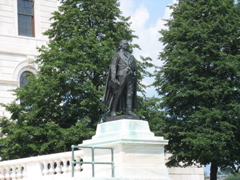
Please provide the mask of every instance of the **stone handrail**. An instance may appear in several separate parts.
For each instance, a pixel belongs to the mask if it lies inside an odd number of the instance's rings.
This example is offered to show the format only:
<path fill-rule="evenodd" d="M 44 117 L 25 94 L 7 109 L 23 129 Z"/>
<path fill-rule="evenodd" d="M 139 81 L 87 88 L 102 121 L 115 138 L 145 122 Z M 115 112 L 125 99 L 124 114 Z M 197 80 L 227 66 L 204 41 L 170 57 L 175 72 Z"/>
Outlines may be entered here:
<path fill-rule="evenodd" d="M 5 161 L 0 162 L 0 180 L 16 180 L 20 179 L 27 180 L 33 180 L 42 179 L 40 180 L 49 179 L 59 179 L 70 178 L 71 176 L 71 172 L 72 168 L 71 164 L 72 158 L 72 153 L 70 152 L 64 152 L 66 153 L 61 153 L 45 155 L 27 158 L 13 160 Z M 82 150 L 76 150 L 74 153 L 74 157 L 76 161 L 82 161 Z M 76 166 L 75 164 L 75 172 L 77 173 L 82 171 L 82 169 L 81 164 L 77 164 Z M 58 177 L 61 176 L 61 178 Z"/>

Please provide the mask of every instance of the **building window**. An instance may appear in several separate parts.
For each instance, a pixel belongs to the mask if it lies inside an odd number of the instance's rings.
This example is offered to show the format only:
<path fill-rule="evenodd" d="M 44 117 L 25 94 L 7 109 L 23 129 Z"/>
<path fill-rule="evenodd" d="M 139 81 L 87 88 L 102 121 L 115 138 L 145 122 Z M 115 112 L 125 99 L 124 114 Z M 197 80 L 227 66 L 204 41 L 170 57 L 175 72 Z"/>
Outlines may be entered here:
<path fill-rule="evenodd" d="M 26 71 L 22 73 L 20 77 L 20 87 L 23 88 L 29 81 L 29 79 L 26 75 L 31 73 L 32 72 Z"/>
<path fill-rule="evenodd" d="M 25 71 L 21 74 L 20 79 L 20 88 L 22 88 L 29 82 L 29 78 L 25 75 L 30 74 L 32 73 L 28 71 Z M 24 100 L 22 99 L 20 99 L 20 104 L 24 103 Z M 29 108 L 27 105 L 26 108 Z"/>
<path fill-rule="evenodd" d="M 34 37 L 35 36 L 34 31 L 34 4 L 33 0 L 18 0 L 18 33 L 19 35 L 28 36 Z"/>

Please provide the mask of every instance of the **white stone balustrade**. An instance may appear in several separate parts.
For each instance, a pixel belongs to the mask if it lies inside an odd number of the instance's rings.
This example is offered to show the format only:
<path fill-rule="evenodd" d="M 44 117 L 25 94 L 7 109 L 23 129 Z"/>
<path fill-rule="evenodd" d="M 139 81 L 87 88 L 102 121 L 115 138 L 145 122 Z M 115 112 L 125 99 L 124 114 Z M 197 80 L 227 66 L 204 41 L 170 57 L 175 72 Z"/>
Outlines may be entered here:
<path fill-rule="evenodd" d="M 71 178 L 71 174 L 72 168 L 71 164 L 72 158 L 72 152 L 64 152 L 66 153 L 61 153 L 45 155 L 27 158 L 13 160 L 5 161 L 0 162 L 0 180 L 16 180 L 20 179 L 25 180 L 52 180 L 67 179 Z M 76 150 L 74 153 L 74 157 L 76 161 L 78 161 L 82 160 L 82 150 Z M 80 164 L 76 164 L 78 165 L 75 165 L 75 173 L 76 175 L 82 171 L 82 168 Z"/>

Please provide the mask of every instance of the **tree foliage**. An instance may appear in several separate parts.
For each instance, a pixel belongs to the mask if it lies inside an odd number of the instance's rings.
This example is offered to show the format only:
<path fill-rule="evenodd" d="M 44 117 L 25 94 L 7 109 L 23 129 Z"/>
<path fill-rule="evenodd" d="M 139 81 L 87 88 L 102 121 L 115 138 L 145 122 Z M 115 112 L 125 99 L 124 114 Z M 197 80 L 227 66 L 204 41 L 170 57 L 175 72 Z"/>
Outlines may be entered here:
<path fill-rule="evenodd" d="M 167 21 L 168 30 L 161 30 L 162 37 L 160 40 L 164 43 L 165 47 L 160 56 L 165 63 L 161 69 L 157 74 L 155 84 L 159 95 L 163 96 L 162 106 L 167 113 L 163 130 L 169 140 L 167 151 L 174 153 L 167 165 L 170 166 L 181 166 L 180 161 L 185 166 L 191 165 L 197 163 L 201 165 L 211 164 L 211 180 L 216 179 L 217 167 L 230 167 L 235 171 L 236 164 L 240 164 L 240 118 L 239 114 L 240 102 L 240 10 L 238 5 L 234 4 L 232 0 L 184 0 L 178 5 L 172 6 L 173 11 L 171 19 Z"/>
<path fill-rule="evenodd" d="M 137 112 L 141 119 L 149 122 L 150 129 L 155 135 L 156 136 L 163 136 L 162 128 L 164 125 L 165 112 L 162 110 L 161 105 L 161 99 L 157 97 L 145 97 L 143 96 L 138 98 L 139 102 L 139 107 Z"/>
<path fill-rule="evenodd" d="M 51 28 L 44 33 L 49 37 L 49 43 L 45 46 L 39 48 L 40 54 L 36 62 L 40 65 L 38 75 L 29 75 L 30 81 L 22 88 L 15 89 L 15 93 L 17 98 L 15 102 L 3 106 L 12 113 L 11 119 L 2 118 L 0 122 L 1 131 L 0 148 L 1 157 L 4 160 L 65 151 L 70 149 L 71 144 L 78 144 L 84 139 L 90 138 L 94 133 L 96 125 L 100 120 L 105 108 L 101 102 L 103 91 L 110 62 L 114 53 L 118 48 L 120 40 L 125 39 L 130 41 L 135 37 L 129 27 L 128 18 L 123 17 L 119 9 L 119 2 L 116 0 L 63 0 L 59 10 L 53 13 Z M 148 63 L 144 62 L 143 65 L 148 67 Z M 140 74 L 139 81 L 143 78 Z"/>
<path fill-rule="evenodd" d="M 226 178 L 224 179 L 227 180 L 240 180 L 240 175 L 239 174 L 234 176 L 233 175 Z"/>

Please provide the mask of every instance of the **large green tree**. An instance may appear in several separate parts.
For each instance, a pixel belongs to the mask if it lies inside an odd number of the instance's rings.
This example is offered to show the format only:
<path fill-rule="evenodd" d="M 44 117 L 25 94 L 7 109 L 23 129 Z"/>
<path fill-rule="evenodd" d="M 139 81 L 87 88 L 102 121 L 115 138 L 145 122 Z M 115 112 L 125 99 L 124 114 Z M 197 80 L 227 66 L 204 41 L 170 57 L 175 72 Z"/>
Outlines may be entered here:
<path fill-rule="evenodd" d="M 217 172 L 218 167 L 231 167 L 233 171 L 240 163 L 240 88 L 240 10 L 238 5 L 234 4 L 232 0 L 182 0 L 180 4 L 172 6 L 173 11 L 171 19 L 167 21 L 168 30 L 161 30 L 162 37 L 160 40 L 164 43 L 165 47 L 160 56 L 164 64 L 157 74 L 155 84 L 158 92 L 163 98 L 162 107 L 167 113 L 164 125 L 162 128 L 169 140 L 169 145 L 165 148 L 174 155 L 167 164 L 169 166 L 187 166 L 197 163 L 201 165 L 211 164 L 211 180 L 216 180 Z"/>
<path fill-rule="evenodd" d="M 104 114 L 105 108 L 101 102 L 108 69 L 111 59 L 114 53 L 118 48 L 120 40 L 125 39 L 130 41 L 135 37 L 129 27 L 128 18 L 123 17 L 119 9 L 119 2 L 115 0 L 62 0 L 59 10 L 53 13 L 51 28 L 45 33 L 49 38 L 49 43 L 45 46 L 39 47 L 40 55 L 36 61 L 40 66 L 39 71 L 37 75 L 29 75 L 29 82 L 22 88 L 15 89 L 16 101 L 8 105 L 4 105 L 7 110 L 12 114 L 11 119 L 3 118 L 0 123 L 1 130 L 0 149 L 1 158 L 4 160 L 65 151 L 70 149 L 71 144 L 77 144 L 93 135 L 97 123 L 101 120 L 102 114 Z"/>
<path fill-rule="evenodd" d="M 157 136 L 163 136 L 162 127 L 164 126 L 164 122 L 165 112 L 162 110 L 161 105 L 161 99 L 157 97 L 147 97 L 143 96 L 138 98 L 139 107 L 137 112 L 141 119 L 144 120 L 148 121 L 150 128 L 151 131 Z"/>

